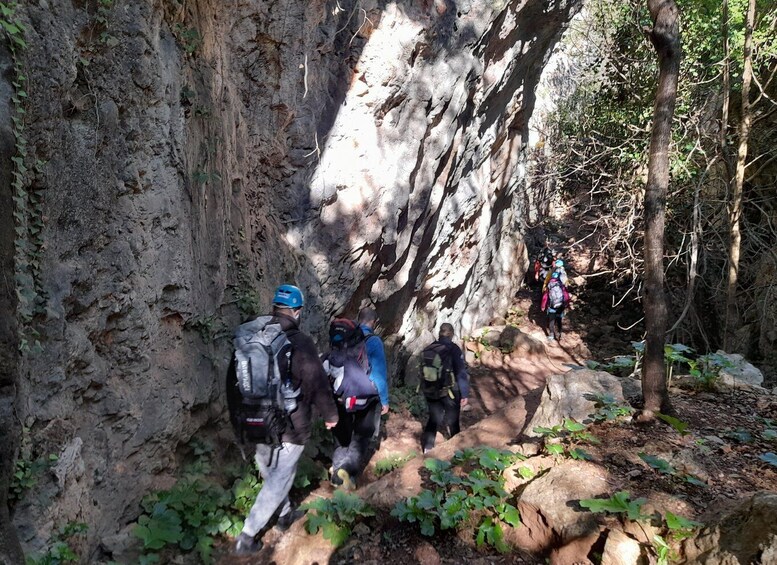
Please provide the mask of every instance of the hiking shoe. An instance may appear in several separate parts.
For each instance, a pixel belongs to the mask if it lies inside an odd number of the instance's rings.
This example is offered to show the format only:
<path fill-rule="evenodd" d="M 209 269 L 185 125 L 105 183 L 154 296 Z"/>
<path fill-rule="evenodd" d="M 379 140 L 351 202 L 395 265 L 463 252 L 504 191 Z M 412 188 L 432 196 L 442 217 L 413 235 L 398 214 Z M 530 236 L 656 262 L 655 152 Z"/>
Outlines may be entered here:
<path fill-rule="evenodd" d="M 263 544 L 260 540 L 255 539 L 255 537 L 242 532 L 239 535 L 235 544 L 234 552 L 239 555 L 244 555 L 257 552 L 262 548 Z"/>
<path fill-rule="evenodd" d="M 275 526 L 278 530 L 286 532 L 290 528 L 293 523 L 301 518 L 305 515 L 305 511 L 299 509 L 293 506 L 289 513 L 279 516 Z"/>
<path fill-rule="evenodd" d="M 555 340 L 554 336 L 548 336 L 548 342 L 554 342 Z"/>
<path fill-rule="evenodd" d="M 340 468 L 336 472 L 332 479 L 332 483 L 338 486 L 342 486 L 345 490 L 350 491 L 355 489 L 356 487 L 355 483 L 353 479 L 345 469 Z"/>

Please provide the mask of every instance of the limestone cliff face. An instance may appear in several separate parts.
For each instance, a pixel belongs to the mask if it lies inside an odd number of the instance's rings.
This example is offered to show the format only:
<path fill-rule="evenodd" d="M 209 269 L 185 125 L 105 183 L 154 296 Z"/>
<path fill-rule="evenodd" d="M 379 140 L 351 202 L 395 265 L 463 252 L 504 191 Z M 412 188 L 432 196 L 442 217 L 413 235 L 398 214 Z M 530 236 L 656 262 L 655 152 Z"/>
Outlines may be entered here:
<path fill-rule="evenodd" d="M 139 498 L 151 488 L 159 488 L 176 468 L 176 449 L 207 426 L 224 427 L 223 376 L 229 356 L 229 330 L 244 317 L 265 308 L 277 283 L 295 282 L 305 290 L 309 305 L 303 327 L 320 336 L 332 314 L 353 314 L 364 301 L 376 304 L 396 361 L 419 347 L 443 321 L 451 321 L 463 335 L 505 310 L 528 265 L 522 238 L 525 201 L 524 156 L 536 82 L 556 40 L 577 8 L 576 1 L 461 0 L 385 1 L 140 0 L 97 3 L 92 0 L 40 0 L 24 4 L 22 16 L 29 27 L 24 61 L 30 81 L 26 129 L 32 153 L 44 163 L 32 183 L 43 197 L 44 244 L 37 252 L 42 266 L 37 282 L 40 299 L 36 325 L 41 334 L 42 353 L 26 356 L 18 376 L 17 412 L 30 431 L 25 441 L 28 457 L 61 454 L 53 472 L 42 479 L 36 493 L 17 505 L 14 521 L 28 549 L 46 539 L 54 527 L 73 519 L 89 523 L 90 548 L 110 553 L 118 542 L 114 534 L 137 515 Z"/>

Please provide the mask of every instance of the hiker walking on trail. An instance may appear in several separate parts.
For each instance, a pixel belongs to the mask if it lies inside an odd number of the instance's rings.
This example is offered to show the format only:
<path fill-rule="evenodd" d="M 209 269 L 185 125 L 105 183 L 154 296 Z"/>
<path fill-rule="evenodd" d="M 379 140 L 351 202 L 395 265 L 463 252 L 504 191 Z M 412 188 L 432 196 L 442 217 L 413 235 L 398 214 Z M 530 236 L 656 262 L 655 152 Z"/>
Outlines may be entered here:
<path fill-rule="evenodd" d="M 545 245 L 538 255 L 537 259 L 535 261 L 535 282 L 545 281 L 546 277 L 550 272 L 553 265 L 554 255 L 553 253 L 547 245 Z"/>
<path fill-rule="evenodd" d="M 240 443 L 255 447 L 255 459 L 264 482 L 236 540 L 235 551 L 241 555 L 261 550 L 262 542 L 255 537 L 277 515 L 276 527 L 285 531 L 303 513 L 294 508 L 288 496 L 294 480 L 299 459 L 311 434 L 312 417 L 311 412 L 313 404 L 329 429 L 334 428 L 338 420 L 337 409 L 331 394 L 331 389 L 312 338 L 298 330 L 304 299 L 300 289 L 291 285 L 280 285 L 274 294 L 272 314 L 254 319 L 238 327 L 234 337 L 235 353 L 227 378 L 227 400 L 231 421 Z"/>
<path fill-rule="evenodd" d="M 562 279 L 562 272 L 558 271 L 554 271 L 551 275 L 542 298 L 541 309 L 547 313 L 548 323 L 548 340 L 552 341 L 556 340 L 560 341 L 562 333 L 562 322 L 565 308 L 568 304 L 570 299 L 568 291 Z"/>
<path fill-rule="evenodd" d="M 365 343 L 370 370 L 370 378 L 375 384 L 380 398 L 381 410 L 375 412 L 375 427 L 372 439 L 376 446 L 379 442 L 381 429 L 381 416 L 389 413 L 389 401 L 386 359 L 383 341 L 374 332 L 378 319 L 377 313 L 374 308 L 366 307 L 359 311 L 358 322 L 365 337 Z"/>
<path fill-rule="evenodd" d="M 420 388 L 427 401 L 429 417 L 422 434 L 422 449 L 425 454 L 434 447 L 438 429 L 449 432 L 451 438 L 460 432 L 460 410 L 468 403 L 469 387 L 469 380 L 462 350 L 453 342 L 454 330 L 451 324 L 443 323 L 440 328 L 438 339 L 423 350 L 422 355 Z"/>
<path fill-rule="evenodd" d="M 566 272 L 564 259 L 556 258 L 553 262 L 552 269 L 547 272 L 544 280 L 542 289 L 543 293 L 546 292 L 549 282 L 554 273 L 558 274 L 561 281 L 566 288 L 568 281 L 568 276 Z"/>
<path fill-rule="evenodd" d="M 333 433 L 335 444 L 331 472 L 331 482 L 348 490 L 356 489 L 356 479 L 368 462 L 371 455 L 370 445 L 381 413 L 387 413 L 389 408 L 385 361 L 382 342 L 371 332 L 378 318 L 373 309 L 365 309 L 360 315 L 361 326 L 351 320 L 342 318 L 334 319 L 330 325 L 330 350 L 325 357 L 324 364 L 325 370 L 329 375 L 336 401 L 339 419 Z"/>

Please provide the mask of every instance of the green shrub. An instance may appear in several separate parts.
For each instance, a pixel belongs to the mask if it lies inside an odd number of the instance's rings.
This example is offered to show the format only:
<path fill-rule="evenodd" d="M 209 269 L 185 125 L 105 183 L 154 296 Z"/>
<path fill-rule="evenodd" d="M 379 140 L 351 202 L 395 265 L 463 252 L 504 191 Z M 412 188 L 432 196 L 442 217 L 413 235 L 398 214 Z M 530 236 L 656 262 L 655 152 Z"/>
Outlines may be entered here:
<path fill-rule="evenodd" d="M 370 517 L 375 515 L 374 511 L 357 495 L 337 489 L 331 499 L 319 498 L 300 507 L 307 510 L 306 528 L 309 534 L 316 534 L 320 529 L 325 539 L 329 540 L 334 547 L 339 547 L 348 539 L 356 522 L 366 517 Z"/>
<path fill-rule="evenodd" d="M 405 386 L 399 387 L 392 387 L 390 393 L 392 403 L 399 407 L 403 407 L 414 417 L 418 419 L 425 419 L 428 413 L 426 400 L 420 392 L 417 387 Z"/>
<path fill-rule="evenodd" d="M 505 524 L 516 528 L 521 522 L 517 508 L 509 502 L 511 495 L 504 490 L 505 479 L 503 473 L 508 466 L 524 457 L 519 454 L 488 447 L 456 451 L 450 462 L 436 459 L 427 459 L 424 464 L 429 473 L 429 480 L 435 485 L 434 489 L 424 489 L 418 495 L 399 502 L 392 510 L 391 514 L 403 521 L 419 524 L 421 533 L 426 536 L 432 536 L 438 527 L 442 530 L 465 528 L 469 525 L 476 524 L 475 538 L 478 548 L 484 544 L 490 545 L 503 552 L 510 550 L 504 540 L 503 528 Z"/>
<path fill-rule="evenodd" d="M 229 490 L 224 488 L 206 476 L 211 470 L 212 446 L 195 438 L 189 443 L 194 460 L 186 465 L 182 478 L 170 489 L 152 493 L 144 498 L 141 504 L 143 511 L 132 532 L 143 542 L 143 549 L 150 552 L 143 556 L 144 563 L 158 563 L 161 555 L 157 552 L 173 549 L 186 553 L 195 551 L 204 563 L 211 563 L 215 537 L 224 534 L 235 536 L 241 531 L 244 519 L 254 502 L 262 484 L 254 467 L 243 465 Z"/>
<path fill-rule="evenodd" d="M 58 565 L 68 563 L 75 563 L 79 562 L 79 556 L 73 548 L 73 543 L 75 539 L 85 533 L 89 529 L 86 524 L 78 522 L 70 522 L 56 532 L 50 541 L 50 545 L 44 554 L 40 556 L 28 556 L 25 561 L 25 565 Z"/>
<path fill-rule="evenodd" d="M 592 456 L 578 445 L 582 443 L 595 444 L 599 443 L 598 439 L 588 431 L 585 425 L 577 422 L 570 418 L 566 418 L 562 424 L 556 425 L 550 428 L 544 427 L 534 427 L 533 432 L 545 438 L 544 447 L 545 451 L 550 454 L 556 456 L 567 456 L 577 460 L 590 460 Z"/>
<path fill-rule="evenodd" d="M 599 394 L 587 393 L 582 396 L 587 399 L 595 403 L 596 412 L 590 415 L 591 419 L 596 422 L 600 422 L 616 420 L 619 418 L 631 415 L 633 409 L 629 406 L 619 404 L 611 394 Z"/>

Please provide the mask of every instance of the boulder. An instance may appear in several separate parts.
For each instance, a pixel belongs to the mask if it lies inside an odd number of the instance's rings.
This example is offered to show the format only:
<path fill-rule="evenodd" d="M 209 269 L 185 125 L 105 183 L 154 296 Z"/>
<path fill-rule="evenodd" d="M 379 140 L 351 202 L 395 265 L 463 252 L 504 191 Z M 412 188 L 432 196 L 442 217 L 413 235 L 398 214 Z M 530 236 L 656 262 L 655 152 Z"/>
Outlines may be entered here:
<path fill-rule="evenodd" d="M 587 369 L 580 369 L 550 376 L 547 380 L 540 404 L 531 421 L 524 431 L 526 436 L 538 436 L 532 430 L 537 427 L 551 427 L 560 423 L 566 418 L 572 418 L 578 421 L 583 421 L 596 411 L 595 402 L 586 397 L 606 394 L 610 395 L 619 403 L 626 404 L 623 388 L 623 380 L 606 372 Z"/>
<path fill-rule="evenodd" d="M 730 512 L 725 514 L 716 522 L 703 529 L 696 537 L 686 540 L 682 545 L 687 564 L 710 565 L 742 565 L 754 563 L 777 563 L 777 492 L 761 491 L 744 500 Z"/>
<path fill-rule="evenodd" d="M 573 540 L 598 535 L 600 527 L 596 516 L 580 507 L 577 503 L 580 499 L 593 498 L 610 492 L 609 474 L 603 467 L 589 462 L 568 460 L 531 481 L 525 488 L 518 499 L 517 505 L 521 515 L 522 527 L 506 532 L 508 541 L 526 550 L 538 553 L 542 553 L 553 547 L 562 547 Z"/>
<path fill-rule="evenodd" d="M 564 545 L 551 551 L 550 556 L 550 565 L 593 565 L 593 561 L 588 556 L 593 550 L 600 537 L 600 533 L 596 532 L 586 536 L 569 541 Z"/>
<path fill-rule="evenodd" d="M 728 354 L 721 350 L 715 353 L 721 356 L 731 363 L 733 366 L 729 368 L 725 368 L 720 371 L 720 376 L 723 384 L 729 386 L 760 386 L 763 382 L 763 375 L 761 371 L 745 360 L 743 356 L 739 354 Z"/>
<path fill-rule="evenodd" d="M 525 333 L 515 326 L 508 325 L 500 334 L 498 342 L 498 347 L 503 351 L 516 352 L 525 355 L 531 355 L 544 353 L 545 348 L 544 343 L 536 338 Z"/>
<path fill-rule="evenodd" d="M 649 561 L 644 549 L 639 542 L 625 533 L 619 530 L 611 530 L 608 534 L 601 560 L 601 565 L 647 565 Z"/>

